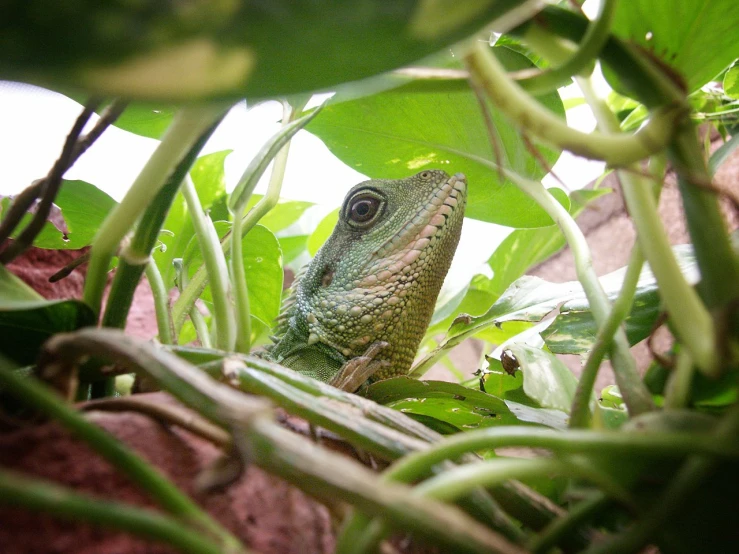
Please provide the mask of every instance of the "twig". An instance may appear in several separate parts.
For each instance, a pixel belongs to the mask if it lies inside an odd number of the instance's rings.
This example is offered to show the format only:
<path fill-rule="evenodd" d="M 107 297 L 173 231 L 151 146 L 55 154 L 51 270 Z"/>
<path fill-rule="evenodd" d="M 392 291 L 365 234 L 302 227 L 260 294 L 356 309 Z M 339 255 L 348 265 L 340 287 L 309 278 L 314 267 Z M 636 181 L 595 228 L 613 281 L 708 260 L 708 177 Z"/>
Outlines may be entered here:
<path fill-rule="evenodd" d="M 125 102 L 113 101 L 103 112 L 100 118 L 91 131 L 82 137 L 82 131 L 101 101 L 93 97 L 86 105 L 74 124 L 66 139 L 60 156 L 54 164 L 46 177 L 36 182 L 27 189 L 28 194 L 24 196 L 22 201 L 14 203 L 0 230 L 0 244 L 4 243 L 17 227 L 25 213 L 37 198 L 41 198 L 31 221 L 13 243 L 8 245 L 0 255 L 0 263 L 7 264 L 29 248 L 45 224 L 62 183 L 63 175 L 118 117 L 125 107 Z"/>

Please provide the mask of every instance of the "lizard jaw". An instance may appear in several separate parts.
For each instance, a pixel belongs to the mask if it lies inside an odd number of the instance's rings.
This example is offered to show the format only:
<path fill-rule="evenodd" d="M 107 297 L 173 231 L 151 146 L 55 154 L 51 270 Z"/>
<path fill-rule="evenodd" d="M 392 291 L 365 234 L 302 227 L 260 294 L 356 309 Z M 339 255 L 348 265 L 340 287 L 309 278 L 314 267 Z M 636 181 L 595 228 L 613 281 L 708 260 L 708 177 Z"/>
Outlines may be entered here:
<path fill-rule="evenodd" d="M 466 197 L 467 182 L 464 174 L 458 173 L 451 177 L 438 189 L 425 207 L 420 210 L 400 231 L 380 247 L 375 255 L 375 260 L 366 270 L 367 275 L 358 283 L 359 287 L 371 288 L 409 271 L 418 260 L 425 256 L 425 251 L 430 247 L 437 237 L 442 235 L 452 216 L 460 208 L 464 208 Z"/>

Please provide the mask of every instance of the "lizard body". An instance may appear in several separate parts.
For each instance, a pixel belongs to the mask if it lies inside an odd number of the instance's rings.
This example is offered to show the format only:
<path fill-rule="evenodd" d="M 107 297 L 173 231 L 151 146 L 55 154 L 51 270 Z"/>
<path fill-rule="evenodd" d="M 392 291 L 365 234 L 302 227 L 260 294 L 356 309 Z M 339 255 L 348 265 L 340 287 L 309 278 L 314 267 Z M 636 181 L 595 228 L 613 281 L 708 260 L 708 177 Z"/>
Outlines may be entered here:
<path fill-rule="evenodd" d="M 459 241 L 466 199 L 466 179 L 461 173 L 451 176 L 440 170 L 426 170 L 406 179 L 365 181 L 350 189 L 342 206 L 336 228 L 310 264 L 298 274 L 290 295 L 284 304 L 267 357 L 276 362 L 317 379 L 354 391 L 368 377 L 379 379 L 408 373 L 433 312 L 437 297 Z M 340 375 L 354 379 L 341 381 Z"/>

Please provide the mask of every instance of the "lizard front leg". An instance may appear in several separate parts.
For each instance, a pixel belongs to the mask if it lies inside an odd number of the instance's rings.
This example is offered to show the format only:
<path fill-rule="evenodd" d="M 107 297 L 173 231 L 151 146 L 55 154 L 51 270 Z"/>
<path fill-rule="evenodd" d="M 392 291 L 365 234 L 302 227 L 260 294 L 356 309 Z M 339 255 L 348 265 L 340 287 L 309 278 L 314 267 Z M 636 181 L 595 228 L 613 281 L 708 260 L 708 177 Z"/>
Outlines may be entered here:
<path fill-rule="evenodd" d="M 379 341 L 371 344 L 367 349 L 362 356 L 356 357 L 346 362 L 335 376 L 331 380 L 329 384 L 341 390 L 349 392 L 354 392 L 372 376 L 379 370 L 390 365 L 389 360 L 379 360 L 375 359 L 379 353 L 387 347 L 388 343 L 384 341 Z"/>

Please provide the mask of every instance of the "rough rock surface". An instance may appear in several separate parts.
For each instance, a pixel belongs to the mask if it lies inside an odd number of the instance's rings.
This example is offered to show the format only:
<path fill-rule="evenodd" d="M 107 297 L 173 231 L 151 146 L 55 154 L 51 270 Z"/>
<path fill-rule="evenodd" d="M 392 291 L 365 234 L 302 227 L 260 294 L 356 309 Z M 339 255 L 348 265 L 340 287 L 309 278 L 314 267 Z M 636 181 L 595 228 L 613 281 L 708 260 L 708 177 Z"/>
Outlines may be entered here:
<path fill-rule="evenodd" d="M 333 552 L 334 540 L 330 516 L 326 508 L 287 483 L 255 467 L 249 467 L 239 480 L 222 491 L 208 494 L 195 492 L 193 481 L 219 454 L 213 445 L 180 429 L 166 426 L 140 414 L 91 412 L 94 422 L 129 446 L 158 468 L 216 519 L 256 552 L 265 554 L 312 553 L 318 554 Z M 136 486 L 100 456 L 56 423 L 49 423 L 0 435 L 0 466 L 70 487 L 79 492 L 155 509 L 154 503 Z M 162 544 L 134 538 L 124 533 L 105 530 L 88 525 L 65 521 L 20 509 L 0 509 L 0 550 L 4 554 L 165 554 L 175 551 Z M 290 427 L 307 425 L 291 418 Z M 167 401 L 163 393 L 154 393 Z"/>

